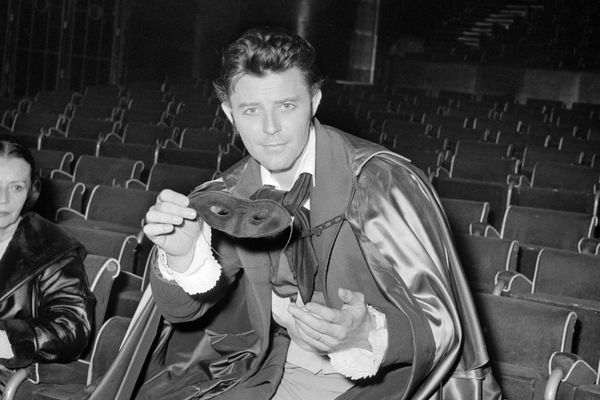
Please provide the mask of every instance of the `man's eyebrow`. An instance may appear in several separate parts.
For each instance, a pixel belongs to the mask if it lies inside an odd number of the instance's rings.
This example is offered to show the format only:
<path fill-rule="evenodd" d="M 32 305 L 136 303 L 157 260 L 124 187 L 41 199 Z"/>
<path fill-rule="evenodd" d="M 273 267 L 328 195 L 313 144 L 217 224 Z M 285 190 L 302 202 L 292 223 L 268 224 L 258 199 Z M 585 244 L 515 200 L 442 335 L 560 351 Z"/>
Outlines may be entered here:
<path fill-rule="evenodd" d="M 237 108 L 254 107 L 258 106 L 260 104 L 257 102 L 243 102 L 239 104 Z"/>
<path fill-rule="evenodd" d="M 294 96 L 292 97 L 288 97 L 278 101 L 275 102 L 278 104 L 282 104 L 288 102 L 296 102 L 299 100 L 299 96 Z"/>

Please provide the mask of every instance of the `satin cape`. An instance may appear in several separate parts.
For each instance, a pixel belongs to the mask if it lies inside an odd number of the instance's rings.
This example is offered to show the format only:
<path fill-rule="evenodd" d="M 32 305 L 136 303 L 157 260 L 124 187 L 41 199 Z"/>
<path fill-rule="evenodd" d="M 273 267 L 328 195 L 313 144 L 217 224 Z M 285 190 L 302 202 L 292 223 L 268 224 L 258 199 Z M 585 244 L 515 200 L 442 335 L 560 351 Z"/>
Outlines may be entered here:
<path fill-rule="evenodd" d="M 368 302 L 385 312 L 389 337 L 389 347 L 379 372 L 374 378 L 358 382 L 338 399 L 437 399 L 498 399 L 501 395 L 488 367 L 488 357 L 473 303 L 439 199 L 424 174 L 404 158 L 377 145 L 315 122 L 317 148 L 315 186 L 311 193 L 311 226 L 323 228 L 313 241 L 319 264 L 316 287 L 322 291 L 329 306 L 340 307 L 337 288 L 342 287 L 363 292 Z M 205 294 L 190 297 L 176 285 L 161 278 L 155 268 L 150 280 L 158 308 L 167 320 L 173 323 L 196 321 L 204 329 L 186 356 L 177 363 L 165 363 L 146 377 L 138 398 L 217 398 L 221 399 L 270 398 L 281 379 L 288 339 L 278 331 L 271 318 L 271 290 L 267 273 L 277 254 L 264 242 L 236 240 L 213 232 L 213 246 L 223 268 L 222 278 L 216 288 Z M 238 197 L 247 198 L 261 186 L 259 164 L 249 156 L 231 168 L 216 182 L 209 182 L 195 190 L 203 190 L 221 187 Z M 163 361 L 168 350 L 160 350 Z M 171 346 L 181 351 L 182 345 Z"/>

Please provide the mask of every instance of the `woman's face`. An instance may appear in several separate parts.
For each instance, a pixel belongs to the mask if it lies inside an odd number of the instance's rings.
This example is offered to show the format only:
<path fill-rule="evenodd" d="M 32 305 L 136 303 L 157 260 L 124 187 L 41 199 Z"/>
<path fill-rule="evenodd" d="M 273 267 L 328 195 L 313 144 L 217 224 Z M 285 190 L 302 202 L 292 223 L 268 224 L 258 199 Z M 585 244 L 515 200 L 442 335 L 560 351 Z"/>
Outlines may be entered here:
<path fill-rule="evenodd" d="M 31 186 L 30 171 L 30 166 L 24 159 L 0 156 L 0 234 L 14 230 L 18 222 L 21 211 L 26 201 Z"/>

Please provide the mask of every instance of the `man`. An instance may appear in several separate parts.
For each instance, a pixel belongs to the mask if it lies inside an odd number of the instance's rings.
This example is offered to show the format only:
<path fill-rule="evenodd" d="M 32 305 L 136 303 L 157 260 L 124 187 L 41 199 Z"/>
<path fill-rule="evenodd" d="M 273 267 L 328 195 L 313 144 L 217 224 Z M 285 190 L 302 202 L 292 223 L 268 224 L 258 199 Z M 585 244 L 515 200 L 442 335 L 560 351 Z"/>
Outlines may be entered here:
<path fill-rule="evenodd" d="M 444 398 L 474 399 L 484 385 L 495 389 L 493 380 L 483 368 L 487 358 L 474 311 L 438 201 L 426 179 L 403 159 L 381 147 L 320 124 L 314 117 L 321 99 L 321 80 L 316 72 L 314 49 L 298 35 L 267 28 L 247 31 L 224 52 L 222 77 L 214 84 L 226 115 L 239 133 L 249 155 L 222 175 L 221 179 L 198 188 L 195 193 L 217 187 L 240 198 L 252 198 L 265 184 L 281 190 L 295 190 L 301 180 L 310 182 L 310 197 L 301 203 L 310 214 L 310 244 L 304 246 L 300 257 L 293 257 L 293 250 L 304 238 L 288 231 L 275 238 L 236 239 L 204 224 L 186 196 L 165 189 L 146 215 L 145 233 L 158 247 L 151 281 L 153 293 L 163 315 L 171 322 L 203 321 L 205 334 L 186 365 L 202 365 L 201 372 L 177 373 L 190 385 L 183 385 L 175 398 L 211 398 L 216 395 L 224 399 L 378 399 L 431 398 L 444 384 Z M 309 262 L 314 247 L 314 270 L 307 274 L 299 269 Z M 145 385 L 145 396 L 152 398 L 152 385 Z"/>

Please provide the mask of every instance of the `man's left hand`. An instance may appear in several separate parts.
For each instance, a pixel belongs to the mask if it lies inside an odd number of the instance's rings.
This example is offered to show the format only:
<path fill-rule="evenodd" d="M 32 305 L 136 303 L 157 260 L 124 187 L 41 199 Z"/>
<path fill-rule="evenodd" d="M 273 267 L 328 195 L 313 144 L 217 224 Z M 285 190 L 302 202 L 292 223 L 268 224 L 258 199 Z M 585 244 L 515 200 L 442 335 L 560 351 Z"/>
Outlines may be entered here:
<path fill-rule="evenodd" d="M 308 346 L 320 353 L 329 353 L 350 348 L 361 348 L 371 351 L 371 346 L 368 340 L 369 333 L 376 328 L 376 323 L 373 317 L 368 312 L 363 293 L 340 288 L 337 293 L 343 303 L 340 309 L 334 309 L 315 303 L 309 303 L 302 307 L 293 303 L 289 307 L 289 311 L 294 319 L 299 337 L 304 343 L 300 344 L 304 349 Z"/>

